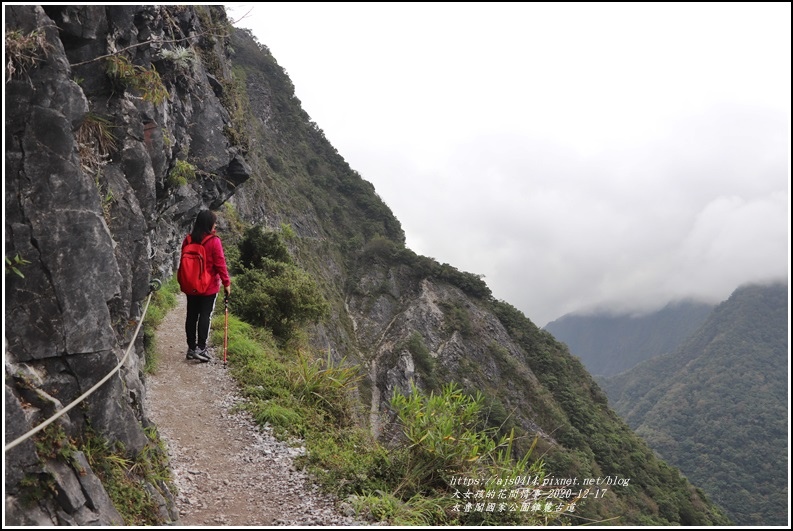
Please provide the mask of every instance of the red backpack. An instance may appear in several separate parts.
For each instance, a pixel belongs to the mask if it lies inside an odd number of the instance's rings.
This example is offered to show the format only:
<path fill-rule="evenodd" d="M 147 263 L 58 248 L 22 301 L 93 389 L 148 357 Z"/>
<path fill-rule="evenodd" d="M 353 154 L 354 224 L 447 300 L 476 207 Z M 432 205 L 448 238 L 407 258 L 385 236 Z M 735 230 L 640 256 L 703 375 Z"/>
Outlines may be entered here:
<path fill-rule="evenodd" d="M 204 295 L 211 286 L 215 278 L 209 271 L 207 261 L 206 250 L 203 244 L 214 236 L 210 233 L 199 243 L 193 242 L 191 235 L 187 235 L 187 244 L 183 247 L 177 275 L 178 280 L 182 292 L 189 295 Z"/>

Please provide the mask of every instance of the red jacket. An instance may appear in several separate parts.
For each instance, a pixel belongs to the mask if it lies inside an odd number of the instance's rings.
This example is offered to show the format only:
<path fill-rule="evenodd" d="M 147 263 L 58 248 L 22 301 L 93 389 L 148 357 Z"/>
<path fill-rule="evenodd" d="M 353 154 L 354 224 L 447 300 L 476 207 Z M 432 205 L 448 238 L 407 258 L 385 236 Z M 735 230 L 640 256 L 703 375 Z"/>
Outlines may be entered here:
<path fill-rule="evenodd" d="M 207 265 L 209 272 L 214 274 L 216 281 L 207 291 L 204 295 L 216 295 L 220 290 L 220 285 L 229 286 L 231 282 L 228 272 L 224 252 L 220 238 L 213 234 L 215 236 L 210 238 L 204 243 L 207 259 Z M 187 244 L 187 236 L 182 242 L 182 250 Z"/>

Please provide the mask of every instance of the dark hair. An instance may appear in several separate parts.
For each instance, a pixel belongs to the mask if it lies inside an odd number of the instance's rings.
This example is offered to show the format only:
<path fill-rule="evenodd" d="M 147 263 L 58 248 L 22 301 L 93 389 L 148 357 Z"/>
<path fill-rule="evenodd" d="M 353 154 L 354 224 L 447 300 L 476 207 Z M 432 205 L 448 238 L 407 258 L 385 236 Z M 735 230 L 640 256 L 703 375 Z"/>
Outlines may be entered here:
<path fill-rule="evenodd" d="M 197 215 L 191 236 L 193 242 L 200 243 L 206 235 L 211 234 L 213 225 L 217 222 L 217 215 L 213 212 L 209 210 L 203 210 Z"/>

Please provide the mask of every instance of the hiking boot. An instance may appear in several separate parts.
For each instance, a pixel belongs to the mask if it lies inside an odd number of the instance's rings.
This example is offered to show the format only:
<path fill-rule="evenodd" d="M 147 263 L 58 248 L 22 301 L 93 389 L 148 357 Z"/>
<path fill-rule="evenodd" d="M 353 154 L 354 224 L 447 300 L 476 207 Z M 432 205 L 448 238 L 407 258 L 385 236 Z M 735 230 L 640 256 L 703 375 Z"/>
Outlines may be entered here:
<path fill-rule="evenodd" d="M 186 355 L 186 359 L 188 360 L 195 359 L 199 359 L 196 355 L 196 350 L 191 348 L 189 348 Z"/>
<path fill-rule="evenodd" d="M 199 346 L 194 352 L 194 358 L 204 363 L 209 362 L 211 358 L 207 349 L 201 349 Z"/>

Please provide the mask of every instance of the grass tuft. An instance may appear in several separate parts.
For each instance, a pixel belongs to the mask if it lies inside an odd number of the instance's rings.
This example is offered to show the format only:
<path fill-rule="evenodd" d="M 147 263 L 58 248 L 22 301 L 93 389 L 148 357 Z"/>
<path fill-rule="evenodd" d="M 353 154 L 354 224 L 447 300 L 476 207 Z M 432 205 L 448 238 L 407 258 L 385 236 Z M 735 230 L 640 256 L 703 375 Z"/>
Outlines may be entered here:
<path fill-rule="evenodd" d="M 157 373 L 156 372 L 160 357 L 156 342 L 156 330 L 169 311 L 176 306 L 178 302 L 177 298 L 181 293 L 178 282 L 175 275 L 162 285 L 162 286 L 153 296 L 145 317 L 143 328 L 144 345 L 146 358 L 144 366 L 144 373 L 149 374 Z"/>
<path fill-rule="evenodd" d="M 6 82 L 10 81 L 15 75 L 18 76 L 26 75 L 28 71 L 49 54 L 53 47 L 47 40 L 43 31 L 38 30 L 34 30 L 26 34 L 16 30 L 5 32 L 6 78 Z"/>

